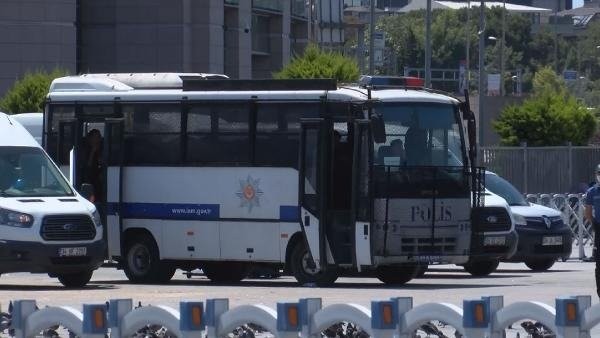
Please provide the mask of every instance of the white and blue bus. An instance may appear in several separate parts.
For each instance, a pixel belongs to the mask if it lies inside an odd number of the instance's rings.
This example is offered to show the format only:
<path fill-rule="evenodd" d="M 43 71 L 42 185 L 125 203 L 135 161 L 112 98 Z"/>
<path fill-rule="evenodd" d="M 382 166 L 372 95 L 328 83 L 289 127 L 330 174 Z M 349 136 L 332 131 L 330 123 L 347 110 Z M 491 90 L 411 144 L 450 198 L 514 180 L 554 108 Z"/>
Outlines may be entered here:
<path fill-rule="evenodd" d="M 474 118 L 467 105 L 450 96 L 421 88 L 369 85 L 338 86 L 333 80 L 230 80 L 213 74 L 93 74 L 58 78 L 51 85 L 44 116 L 44 146 L 65 171 L 71 166 L 73 185 L 94 184 L 94 199 L 107 224 L 108 258 L 117 261 L 132 282 L 167 282 L 178 268 L 188 271 L 199 268 L 214 282 L 239 282 L 255 264 L 286 268 L 300 283 L 331 284 L 345 270 L 374 275 L 387 284 L 403 284 L 413 278 L 421 263 L 438 262 L 461 264 L 468 262 L 471 237 L 471 205 L 479 203 L 478 172 L 474 166 Z M 102 139 L 101 156 L 94 156 L 88 138 L 98 131 Z"/>

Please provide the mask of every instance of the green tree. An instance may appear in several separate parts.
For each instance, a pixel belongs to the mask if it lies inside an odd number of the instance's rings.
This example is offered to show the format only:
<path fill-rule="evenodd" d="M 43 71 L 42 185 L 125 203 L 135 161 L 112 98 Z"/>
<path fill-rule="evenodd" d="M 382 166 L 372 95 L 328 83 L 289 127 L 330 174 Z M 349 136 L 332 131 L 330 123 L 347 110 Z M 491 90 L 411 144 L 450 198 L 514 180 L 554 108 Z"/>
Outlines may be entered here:
<path fill-rule="evenodd" d="M 29 72 L 24 75 L 21 79 L 17 80 L 0 101 L 0 110 L 10 114 L 16 114 L 28 112 L 43 112 L 45 99 L 51 83 L 53 79 L 66 75 L 67 71 L 60 69 L 56 69 L 50 72 L 43 71 Z"/>
<path fill-rule="evenodd" d="M 563 80 L 548 66 L 539 70 L 533 78 L 533 94 L 531 98 L 526 100 L 520 105 L 511 105 L 503 110 L 498 120 L 494 121 L 493 125 L 501 138 L 501 142 L 505 145 L 517 145 L 522 142 L 526 142 L 532 146 L 548 146 L 563 145 L 568 142 L 577 145 L 585 145 L 594 133 L 597 123 L 595 115 L 576 100 L 568 91 Z"/>
<path fill-rule="evenodd" d="M 315 45 L 309 45 L 301 56 L 292 58 L 294 59 L 280 71 L 274 74 L 274 77 L 278 79 L 292 79 L 315 78 L 333 78 L 340 82 L 354 82 L 358 80 L 359 75 L 359 69 L 356 61 L 337 52 L 329 52 L 321 50 Z"/>

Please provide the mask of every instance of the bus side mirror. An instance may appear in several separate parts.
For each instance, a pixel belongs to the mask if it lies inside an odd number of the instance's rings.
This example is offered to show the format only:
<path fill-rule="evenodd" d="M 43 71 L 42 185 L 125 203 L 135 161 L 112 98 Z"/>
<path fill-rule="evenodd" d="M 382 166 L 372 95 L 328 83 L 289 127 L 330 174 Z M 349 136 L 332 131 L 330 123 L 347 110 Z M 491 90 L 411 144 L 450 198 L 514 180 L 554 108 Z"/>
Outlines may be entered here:
<path fill-rule="evenodd" d="M 79 192 L 81 196 L 88 200 L 90 200 L 94 194 L 94 189 L 92 184 L 87 183 L 83 183 L 80 188 Z"/>
<path fill-rule="evenodd" d="M 379 144 L 381 143 L 385 143 L 386 141 L 385 125 L 382 116 L 378 114 L 374 114 L 371 116 L 372 132 L 374 139 L 374 141 Z"/>

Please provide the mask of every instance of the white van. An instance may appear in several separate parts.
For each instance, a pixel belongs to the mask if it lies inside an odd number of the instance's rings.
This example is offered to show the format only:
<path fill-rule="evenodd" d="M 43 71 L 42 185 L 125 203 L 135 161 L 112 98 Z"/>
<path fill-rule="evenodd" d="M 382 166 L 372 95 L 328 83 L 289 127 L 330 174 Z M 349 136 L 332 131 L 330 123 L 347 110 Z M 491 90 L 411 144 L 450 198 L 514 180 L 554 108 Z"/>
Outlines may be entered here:
<path fill-rule="evenodd" d="M 23 113 L 11 115 L 11 118 L 19 122 L 34 138 L 40 145 L 42 144 L 43 122 L 43 113 Z"/>
<path fill-rule="evenodd" d="M 0 274 L 14 272 L 48 273 L 52 277 L 57 277 L 65 287 L 82 287 L 88 283 L 93 273 L 103 262 L 105 250 L 102 225 L 95 206 L 75 191 L 38 143 L 23 126 L 10 116 L 0 112 L 0 261 Z"/>

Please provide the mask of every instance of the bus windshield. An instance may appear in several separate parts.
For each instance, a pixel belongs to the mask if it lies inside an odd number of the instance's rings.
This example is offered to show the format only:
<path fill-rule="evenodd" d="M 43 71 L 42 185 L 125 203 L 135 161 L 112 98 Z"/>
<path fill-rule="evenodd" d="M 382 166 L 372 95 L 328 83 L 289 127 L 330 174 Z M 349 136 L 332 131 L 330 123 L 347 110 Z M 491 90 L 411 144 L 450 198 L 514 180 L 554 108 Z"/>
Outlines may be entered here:
<path fill-rule="evenodd" d="M 0 177 L 0 197 L 27 197 L 72 196 L 73 192 L 56 167 L 41 149 L 33 147 L 0 147 L 0 171 L 2 174 Z"/>
<path fill-rule="evenodd" d="M 459 120 L 453 105 L 438 103 L 404 103 L 381 103 L 375 107 L 376 113 L 382 115 L 385 125 L 386 139 L 385 143 L 375 144 L 375 158 L 377 164 L 385 165 L 414 166 L 462 166 L 464 162 L 464 144 L 461 137 Z"/>

